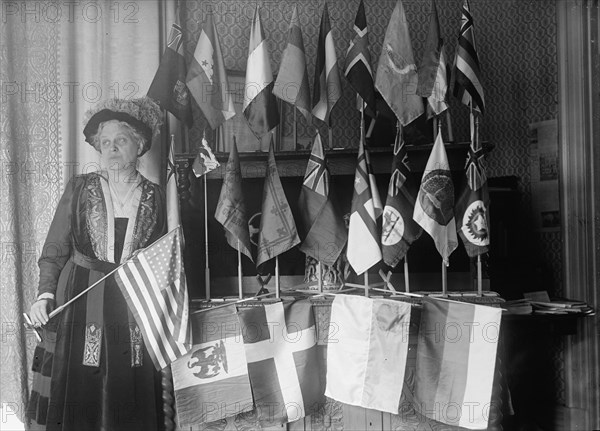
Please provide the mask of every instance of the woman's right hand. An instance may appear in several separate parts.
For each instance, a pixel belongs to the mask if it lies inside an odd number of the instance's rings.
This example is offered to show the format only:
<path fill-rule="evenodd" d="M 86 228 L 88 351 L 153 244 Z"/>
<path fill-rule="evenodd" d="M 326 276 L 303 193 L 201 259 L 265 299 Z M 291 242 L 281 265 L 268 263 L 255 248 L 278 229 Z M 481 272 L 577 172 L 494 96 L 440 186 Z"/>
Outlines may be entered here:
<path fill-rule="evenodd" d="M 35 327 L 39 327 L 44 325 L 48 322 L 49 318 L 49 314 L 54 307 L 54 300 L 49 298 L 42 298 L 44 299 L 39 299 L 31 306 L 30 313 L 30 317 Z"/>

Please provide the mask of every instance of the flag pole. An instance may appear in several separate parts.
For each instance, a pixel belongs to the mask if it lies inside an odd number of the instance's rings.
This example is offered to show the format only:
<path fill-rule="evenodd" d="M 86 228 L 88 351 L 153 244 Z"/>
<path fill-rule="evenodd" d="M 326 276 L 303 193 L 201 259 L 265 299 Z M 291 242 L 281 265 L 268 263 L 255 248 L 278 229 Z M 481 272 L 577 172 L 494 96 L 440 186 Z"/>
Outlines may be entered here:
<path fill-rule="evenodd" d="M 405 291 L 406 293 L 410 293 L 409 280 L 408 263 L 407 258 L 407 254 L 405 254 L 404 261 L 404 271 L 405 287 Z"/>
<path fill-rule="evenodd" d="M 275 284 L 276 294 L 276 298 L 280 298 L 280 289 L 279 270 L 279 263 L 278 256 L 276 256 L 275 259 Z"/>
<path fill-rule="evenodd" d="M 442 294 L 443 298 L 448 296 L 447 291 L 447 271 L 446 266 L 447 266 L 446 262 L 443 258 L 442 261 Z"/>
<path fill-rule="evenodd" d="M 296 150 L 297 146 L 297 110 L 294 104 L 292 107 L 294 114 L 293 119 L 294 123 L 293 132 L 293 141 L 294 147 L 293 145 L 293 150 Z"/>
<path fill-rule="evenodd" d="M 208 229 L 208 214 L 207 191 L 207 173 L 204 176 L 204 216 L 205 238 L 205 292 L 206 300 L 210 300 L 210 275 L 209 260 Z"/>
<path fill-rule="evenodd" d="M 481 255 L 477 255 L 477 289 L 478 287 L 477 295 L 481 297 L 482 295 L 483 297 L 482 278 L 482 268 Z"/>
<path fill-rule="evenodd" d="M 322 264 L 319 260 L 318 263 L 318 292 L 321 293 L 323 292 L 322 272 Z"/>
<path fill-rule="evenodd" d="M 365 104 L 361 97 L 360 102 L 360 118 L 361 118 L 360 122 L 361 144 L 366 146 L 366 142 L 361 141 L 366 140 L 365 135 L 364 111 Z M 369 297 L 369 283 L 368 268 L 364 274 L 364 291 L 365 297 Z M 366 147 L 365 150 L 366 152 Z"/>
<path fill-rule="evenodd" d="M 476 141 L 478 142 L 479 119 L 474 115 L 473 111 L 472 104 L 469 104 L 470 110 L 471 134 L 471 148 L 473 148 Z M 483 296 L 482 287 L 482 266 L 481 257 L 479 254 L 477 257 L 477 296 Z"/>
<path fill-rule="evenodd" d="M 237 246 L 238 268 L 238 288 L 239 298 L 241 299 L 243 298 L 242 277 L 242 263 L 241 259 L 240 242 L 239 237 L 237 240 Z"/>

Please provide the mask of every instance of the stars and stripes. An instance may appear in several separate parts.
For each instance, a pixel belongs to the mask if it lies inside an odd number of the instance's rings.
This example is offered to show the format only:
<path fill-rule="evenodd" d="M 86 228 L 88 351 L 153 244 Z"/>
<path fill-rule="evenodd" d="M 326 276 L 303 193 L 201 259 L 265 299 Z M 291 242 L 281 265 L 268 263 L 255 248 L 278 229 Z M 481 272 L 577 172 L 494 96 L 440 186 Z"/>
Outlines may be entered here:
<path fill-rule="evenodd" d="M 458 46 L 455 60 L 454 73 L 454 86 L 453 93 L 463 104 L 468 105 L 484 114 L 485 108 L 485 103 L 483 87 L 481 81 L 481 77 L 480 64 L 476 48 L 473 21 L 468 0 L 465 0 L 462 9 L 461 26 L 458 39 Z"/>
<path fill-rule="evenodd" d="M 173 361 L 187 353 L 191 345 L 191 333 L 188 322 L 188 296 L 181 249 L 181 228 L 176 228 L 148 247 L 144 249 L 116 271 L 115 279 L 136 321 L 141 329 L 147 349 L 157 369 L 163 369 Z"/>

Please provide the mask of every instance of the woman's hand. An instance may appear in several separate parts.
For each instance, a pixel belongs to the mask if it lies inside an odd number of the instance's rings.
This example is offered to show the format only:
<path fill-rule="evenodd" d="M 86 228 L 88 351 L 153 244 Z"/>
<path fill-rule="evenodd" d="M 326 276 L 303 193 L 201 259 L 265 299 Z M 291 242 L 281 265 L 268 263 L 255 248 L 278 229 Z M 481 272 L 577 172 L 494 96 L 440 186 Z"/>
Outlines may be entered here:
<path fill-rule="evenodd" d="M 31 306 L 30 313 L 30 317 L 35 327 L 39 327 L 44 325 L 48 322 L 49 318 L 49 314 L 54 308 L 54 300 L 49 298 L 42 298 L 44 299 L 39 299 Z"/>

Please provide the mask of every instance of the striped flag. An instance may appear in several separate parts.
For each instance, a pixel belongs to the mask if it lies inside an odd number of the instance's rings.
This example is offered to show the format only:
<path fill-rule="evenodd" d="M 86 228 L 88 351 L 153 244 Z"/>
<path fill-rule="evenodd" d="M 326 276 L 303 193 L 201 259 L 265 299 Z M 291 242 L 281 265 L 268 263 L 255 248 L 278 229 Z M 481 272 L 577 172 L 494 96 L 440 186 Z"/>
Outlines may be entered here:
<path fill-rule="evenodd" d="M 166 199 L 167 201 L 167 227 L 169 231 L 174 229 L 181 224 L 179 200 L 176 169 L 174 161 L 174 137 L 172 134 L 169 146 L 169 153 L 167 163 Z"/>
<path fill-rule="evenodd" d="M 278 98 L 295 106 L 309 122 L 310 120 L 311 111 L 310 96 L 310 92 L 303 39 L 297 11 L 297 6 L 295 4 L 289 27 L 288 43 L 283 53 L 279 70 L 274 87 L 273 92 Z"/>
<path fill-rule="evenodd" d="M 186 84 L 210 125 L 214 129 L 218 128 L 221 124 L 235 115 L 232 95 L 229 91 L 226 72 L 220 45 L 219 39 L 213 19 L 213 15 L 209 12 L 204 23 L 186 78 Z"/>
<path fill-rule="evenodd" d="M 359 97 L 366 103 L 366 111 L 371 117 L 375 117 L 376 111 L 375 93 L 368 38 L 368 34 L 366 18 L 363 0 L 361 0 L 357 12 L 353 29 L 355 33 L 354 37 L 350 43 L 346 56 L 344 69 L 344 73 L 350 84 L 354 89 Z"/>
<path fill-rule="evenodd" d="M 381 239 L 383 259 L 385 263 L 391 267 L 395 267 L 405 256 L 411 244 L 419 238 L 423 230 L 412 218 L 418 186 L 413 182 L 410 176 L 410 170 L 406 146 L 402 136 L 402 131 L 398 129 L 394 147 L 391 174 L 385 207 L 383 213 L 382 235 Z"/>
<path fill-rule="evenodd" d="M 300 242 L 293 216 L 282 186 L 277 169 L 273 148 L 273 142 L 271 140 L 264 184 L 262 202 L 262 210 L 258 243 L 256 267 L 259 268 L 262 264 L 292 248 Z"/>
<path fill-rule="evenodd" d="M 429 30 L 425 48 L 425 52 L 418 70 L 418 83 L 417 94 L 428 99 L 428 112 L 431 116 L 440 114 L 448 108 L 446 101 L 447 88 L 448 88 L 447 80 L 446 61 L 443 40 L 440 36 L 439 22 L 435 0 L 431 1 L 431 18 Z"/>
<path fill-rule="evenodd" d="M 242 176 L 236 141 L 234 137 L 233 146 L 230 152 L 229 159 L 227 164 L 225 177 L 215 212 L 215 219 L 224 226 L 227 243 L 233 248 L 243 253 L 251 260 L 252 259 L 248 222 L 244 197 L 241 184 Z"/>
<path fill-rule="evenodd" d="M 319 361 L 315 322 L 312 305 L 308 299 L 292 302 L 280 303 L 238 309 L 238 317 L 241 323 L 249 374 L 259 421 L 270 423 L 283 423 L 295 421 L 309 415 L 323 403 L 323 387 L 319 378 Z"/>
<path fill-rule="evenodd" d="M 414 404 L 421 414 L 445 424 L 472 429 L 487 429 L 496 360 L 496 356 L 502 312 L 500 308 L 431 298 L 423 299 L 416 360 L 415 397 Z"/>
<path fill-rule="evenodd" d="M 484 114 L 485 108 L 485 104 L 483 88 L 481 81 L 481 76 L 480 65 L 475 43 L 475 39 L 473 21 L 468 0 L 465 0 L 462 9 L 461 26 L 458 39 L 458 46 L 456 54 L 454 69 L 454 84 L 453 93 L 463 104 L 468 105 Z"/>
<path fill-rule="evenodd" d="M 327 3 L 325 3 L 321 19 L 317 49 L 317 55 L 315 67 L 312 104 L 313 102 L 312 114 L 317 118 L 331 126 L 330 118 L 330 114 L 334 106 L 341 97 L 342 91 L 333 36 L 331 30 Z"/>
<path fill-rule="evenodd" d="M 364 135 L 361 139 L 359 146 L 358 159 L 354 183 L 354 189 L 349 226 L 347 254 L 348 261 L 358 275 L 362 274 L 382 259 L 379 241 L 380 236 L 378 232 L 376 219 L 381 215 L 382 207 L 378 192 L 370 172 L 370 167 L 367 162 L 368 158 L 367 151 L 364 146 Z"/>
<path fill-rule="evenodd" d="M 424 171 L 414 209 L 413 218 L 433 239 L 437 249 L 446 265 L 449 265 L 449 256 L 458 246 L 454 213 L 454 187 L 451 176 L 450 169 L 441 133 L 438 133 L 436 140 Z"/>
<path fill-rule="evenodd" d="M 336 329 L 334 342 L 329 341 L 327 349 L 326 396 L 346 404 L 397 414 L 403 386 L 408 349 L 408 338 L 411 310 L 411 304 L 387 299 L 374 299 L 349 295 L 336 295 L 331 306 L 331 323 Z"/>
<path fill-rule="evenodd" d="M 189 351 L 191 343 L 191 333 L 188 320 L 188 294 L 182 256 L 182 245 L 181 228 L 176 228 L 148 247 L 141 251 L 116 271 L 115 279 L 137 323 L 141 329 L 146 347 L 157 369 L 162 369 Z"/>
<path fill-rule="evenodd" d="M 273 93 L 273 77 L 265 38 L 260 17 L 259 6 L 257 5 L 255 11 L 250 34 L 244 93 L 243 112 L 251 130 L 259 140 L 268 132 L 279 124 L 279 115 L 276 98 Z"/>
<path fill-rule="evenodd" d="M 457 216 L 456 220 L 458 232 L 469 256 L 474 257 L 486 253 L 489 249 L 490 240 L 487 208 L 489 203 L 489 197 L 483 149 L 479 140 L 478 129 L 476 125 L 473 135 L 466 162 L 466 183 L 456 205 Z"/>
<path fill-rule="evenodd" d="M 158 103 L 162 108 L 167 110 L 190 127 L 193 121 L 190 96 L 188 89 L 185 83 L 187 70 L 184 55 L 182 31 L 179 21 L 179 14 L 177 11 L 176 16 L 176 20 L 172 25 L 167 43 L 167 47 L 162 57 L 157 71 L 148 91 L 147 95 Z"/>
<path fill-rule="evenodd" d="M 193 336 L 193 345 L 189 353 L 178 359 L 171 364 L 178 423 L 181 429 L 204 423 L 216 421 L 244 412 L 251 411 L 254 407 L 243 340 L 237 314 L 236 306 L 232 304 L 222 308 L 218 307 L 190 314 L 190 318 Z"/>
<path fill-rule="evenodd" d="M 418 78 L 407 21 L 402 1 L 398 0 L 392 14 L 387 28 L 377 69 L 375 86 L 395 114 L 402 126 L 405 126 L 421 115 L 424 111 L 422 99 L 417 93 Z"/>
<path fill-rule="evenodd" d="M 198 153 L 194 161 L 192 166 L 192 170 L 197 178 L 204 175 L 220 166 L 220 164 L 216 158 L 204 136 L 201 143 Z"/>
<path fill-rule="evenodd" d="M 342 217 L 338 214 L 329 198 L 330 190 L 330 175 L 325 158 L 325 154 L 320 136 L 317 131 L 301 189 L 298 205 L 300 210 L 300 214 L 304 227 L 305 238 L 300 247 L 301 251 L 319 261 L 331 266 L 336 262 L 347 240 L 347 234 Z"/>

